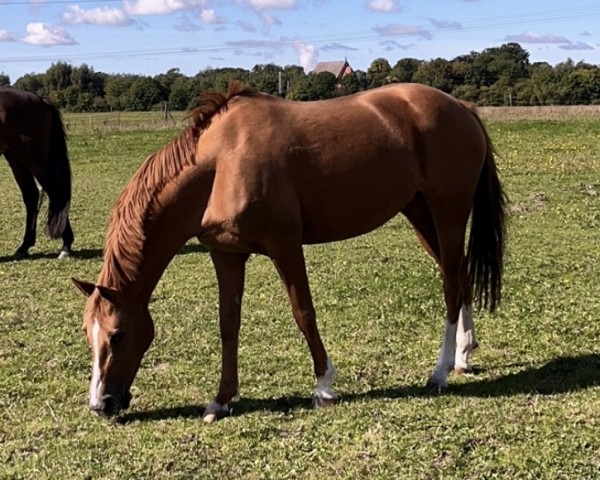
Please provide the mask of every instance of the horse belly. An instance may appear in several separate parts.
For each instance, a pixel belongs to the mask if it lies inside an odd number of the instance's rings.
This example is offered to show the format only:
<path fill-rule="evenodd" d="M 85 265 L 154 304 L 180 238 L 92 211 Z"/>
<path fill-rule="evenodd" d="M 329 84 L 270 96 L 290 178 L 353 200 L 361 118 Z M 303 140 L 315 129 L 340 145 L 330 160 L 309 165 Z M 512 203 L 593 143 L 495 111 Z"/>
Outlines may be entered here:
<path fill-rule="evenodd" d="M 349 181 L 343 178 L 332 179 L 319 189 L 321 193 L 309 199 L 301 199 L 301 208 L 303 235 L 303 242 L 309 244 L 343 240 L 373 231 L 384 224 L 400 212 L 416 193 L 416 182 L 413 175 L 408 175 L 392 170 L 381 169 L 378 174 L 368 173 L 361 175 L 359 181 Z"/>

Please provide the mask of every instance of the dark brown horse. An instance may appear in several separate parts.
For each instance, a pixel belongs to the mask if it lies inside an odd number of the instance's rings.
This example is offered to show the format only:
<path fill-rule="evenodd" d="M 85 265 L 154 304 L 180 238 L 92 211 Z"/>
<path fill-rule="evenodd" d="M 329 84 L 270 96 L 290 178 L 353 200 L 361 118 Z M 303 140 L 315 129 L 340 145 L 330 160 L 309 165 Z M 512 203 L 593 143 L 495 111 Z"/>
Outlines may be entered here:
<path fill-rule="evenodd" d="M 63 258 L 72 255 L 73 234 L 68 217 L 71 195 L 71 174 L 66 141 L 66 135 L 59 111 L 53 106 L 35 94 L 10 88 L 0 88 L 0 155 L 4 154 L 19 186 L 26 209 L 25 231 L 22 243 L 14 255 L 18 260 L 28 256 L 28 250 L 36 243 L 36 231 L 40 194 L 36 181 L 41 185 L 49 200 L 46 231 L 52 239 L 62 237 L 63 245 L 58 258 Z"/>
<path fill-rule="evenodd" d="M 374 230 L 401 211 L 412 224 L 425 248 L 439 264 L 444 276 L 444 296 L 447 309 L 444 336 L 439 358 L 428 384 L 434 391 L 446 387 L 450 370 L 469 370 L 469 354 L 477 344 L 472 317 L 472 299 L 494 311 L 500 298 L 504 247 L 504 196 L 497 173 L 491 143 L 478 116 L 470 107 L 437 90 L 422 85 L 406 84 L 389 86 L 333 100 L 301 103 L 254 93 L 235 85 L 227 95 L 207 95 L 194 114 L 194 123 L 178 137 L 146 160 L 116 201 L 108 229 L 102 270 L 96 284 L 73 280 L 87 298 L 83 325 L 93 353 L 89 405 L 97 414 L 112 415 L 130 404 L 130 388 L 143 356 L 153 339 L 154 329 L 148 306 L 151 294 L 171 259 L 187 240 L 196 236 L 210 251 L 219 287 L 219 313 L 222 348 L 222 373 L 217 395 L 204 411 L 206 421 L 228 414 L 228 404 L 238 393 L 237 353 L 246 260 L 253 252 L 271 258 L 287 290 L 293 315 L 310 348 L 317 382 L 314 397 L 315 405 L 329 404 L 338 398 L 331 388 L 335 370 L 319 335 L 305 264 L 302 245 L 342 240 Z M 472 224 L 466 254 L 464 246 L 469 216 Z"/>

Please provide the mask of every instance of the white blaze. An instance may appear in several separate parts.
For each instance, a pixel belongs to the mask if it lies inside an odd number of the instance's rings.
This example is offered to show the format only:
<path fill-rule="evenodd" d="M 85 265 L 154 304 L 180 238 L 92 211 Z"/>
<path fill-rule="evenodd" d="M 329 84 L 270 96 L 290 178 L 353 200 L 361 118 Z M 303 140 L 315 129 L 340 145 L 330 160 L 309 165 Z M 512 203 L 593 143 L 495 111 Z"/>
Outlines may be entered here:
<path fill-rule="evenodd" d="M 102 401 L 100 397 L 102 390 L 102 384 L 100 366 L 100 350 L 99 339 L 100 325 L 97 319 L 94 319 L 92 330 L 92 347 L 93 355 L 92 376 L 90 384 L 89 401 L 90 408 L 94 409 L 101 408 L 102 404 Z"/>

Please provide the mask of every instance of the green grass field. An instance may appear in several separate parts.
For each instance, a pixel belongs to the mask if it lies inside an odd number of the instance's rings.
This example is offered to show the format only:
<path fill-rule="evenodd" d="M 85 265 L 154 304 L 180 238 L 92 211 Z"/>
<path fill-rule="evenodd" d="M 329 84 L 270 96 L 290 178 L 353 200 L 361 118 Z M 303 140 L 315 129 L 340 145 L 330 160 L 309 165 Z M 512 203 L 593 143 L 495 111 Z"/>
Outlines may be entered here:
<path fill-rule="evenodd" d="M 585 479 L 600 477 L 600 118 L 572 118 L 560 120 L 488 120 L 489 131 L 500 154 L 499 167 L 511 201 L 508 250 L 503 302 L 497 316 L 480 313 L 475 319 L 480 345 L 473 358 L 478 374 L 452 378 L 448 394 L 428 397 L 422 388 L 435 362 L 442 335 L 444 313 L 440 275 L 404 220 L 399 217 L 372 234 L 341 243 L 305 248 L 321 333 L 339 372 L 335 387 L 343 401 L 330 410 L 311 409 L 312 367 L 307 348 L 291 317 L 282 286 L 269 260 L 254 256 L 249 263 L 241 338 L 240 361 L 241 399 L 230 418 L 214 424 L 204 424 L 199 416 L 216 391 L 220 365 L 216 280 L 207 254 L 191 241 L 174 260 L 156 289 L 151 308 L 158 333 L 134 384 L 132 408 L 117 422 L 107 422 L 87 412 L 90 353 L 80 329 L 84 300 L 71 284 L 70 276 L 94 281 L 100 269 L 104 234 L 110 208 L 121 188 L 146 156 L 178 132 L 172 128 L 145 130 L 110 128 L 73 129 L 69 140 L 75 184 L 72 212 L 78 258 L 65 261 L 54 260 L 60 245 L 41 236 L 30 260 L 15 263 L 9 258 L 21 240 L 24 212 L 18 192 L 5 161 L 0 162 L 0 442 L 0 478 L 63 479 L 171 478 L 226 479 L 396 479 L 480 478 Z"/>

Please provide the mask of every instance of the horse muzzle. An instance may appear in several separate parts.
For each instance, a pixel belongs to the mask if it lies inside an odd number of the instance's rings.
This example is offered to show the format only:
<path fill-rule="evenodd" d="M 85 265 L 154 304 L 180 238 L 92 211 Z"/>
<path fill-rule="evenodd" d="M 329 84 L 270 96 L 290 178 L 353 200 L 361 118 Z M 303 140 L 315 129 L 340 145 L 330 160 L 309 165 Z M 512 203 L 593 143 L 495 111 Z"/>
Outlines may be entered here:
<path fill-rule="evenodd" d="M 103 396 L 100 402 L 90 403 L 89 407 L 92 412 L 102 417 L 107 418 L 113 417 L 123 410 L 128 409 L 132 398 L 131 393 L 127 392 L 121 395 L 109 394 Z"/>

